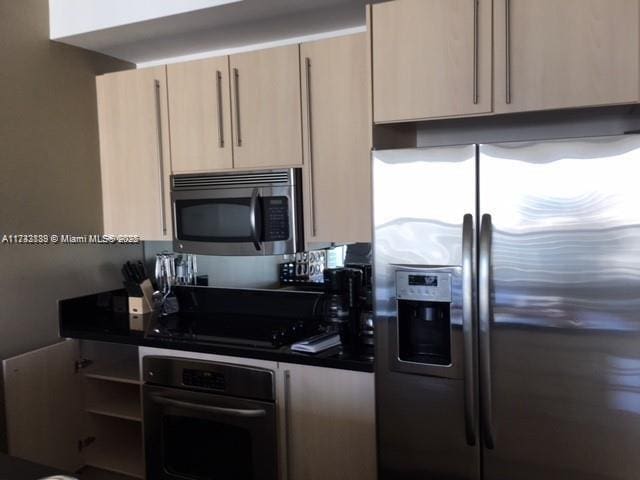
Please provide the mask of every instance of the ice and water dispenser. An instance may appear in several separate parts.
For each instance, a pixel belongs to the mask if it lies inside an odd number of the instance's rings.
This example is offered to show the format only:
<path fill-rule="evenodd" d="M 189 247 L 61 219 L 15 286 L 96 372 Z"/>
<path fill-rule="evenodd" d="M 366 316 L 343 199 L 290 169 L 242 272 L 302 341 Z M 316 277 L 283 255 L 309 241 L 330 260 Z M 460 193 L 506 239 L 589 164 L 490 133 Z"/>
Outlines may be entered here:
<path fill-rule="evenodd" d="M 392 350 L 392 364 L 395 370 L 451 377 L 457 376 L 457 360 L 454 348 L 456 341 L 453 337 L 461 325 L 460 292 L 460 268 L 454 267 L 414 268 L 398 268 L 395 272 L 397 311 L 391 338 L 394 344 Z"/>

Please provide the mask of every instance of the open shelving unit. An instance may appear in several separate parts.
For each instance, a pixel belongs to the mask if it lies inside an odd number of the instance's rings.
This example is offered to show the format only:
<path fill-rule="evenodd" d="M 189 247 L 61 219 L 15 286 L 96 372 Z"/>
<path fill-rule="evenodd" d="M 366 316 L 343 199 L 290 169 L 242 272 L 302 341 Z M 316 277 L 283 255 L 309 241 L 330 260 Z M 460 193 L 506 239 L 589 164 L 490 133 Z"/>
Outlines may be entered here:
<path fill-rule="evenodd" d="M 136 385 L 127 383 L 120 383 L 98 379 L 95 377 L 87 377 L 85 384 L 85 411 L 94 414 L 118 418 L 137 422 L 141 422 L 140 388 Z"/>
<path fill-rule="evenodd" d="M 99 347 L 87 357 L 93 362 L 81 371 L 84 377 L 84 408 L 86 415 L 87 438 L 90 440 L 84 453 L 85 462 L 88 466 L 140 479 L 144 479 L 144 470 L 142 430 L 141 383 L 137 350 L 123 351 L 116 355 L 101 352 Z"/>

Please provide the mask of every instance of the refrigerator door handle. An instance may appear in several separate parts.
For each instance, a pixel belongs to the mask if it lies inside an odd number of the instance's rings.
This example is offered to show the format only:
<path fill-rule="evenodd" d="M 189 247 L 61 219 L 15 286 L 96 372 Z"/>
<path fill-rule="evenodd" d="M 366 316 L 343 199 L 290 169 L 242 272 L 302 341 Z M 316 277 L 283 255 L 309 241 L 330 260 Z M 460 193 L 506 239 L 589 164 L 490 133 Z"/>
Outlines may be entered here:
<path fill-rule="evenodd" d="M 463 299 L 462 306 L 464 353 L 464 399 L 465 419 L 466 441 L 469 446 L 475 446 L 477 441 L 477 406 L 476 393 L 477 389 L 476 382 L 476 327 L 474 298 L 473 294 L 474 290 L 475 274 L 473 249 L 474 241 L 474 230 L 473 215 L 465 214 L 463 218 L 462 261 L 462 289 Z"/>
<path fill-rule="evenodd" d="M 479 249 L 479 267 L 478 271 L 479 279 L 478 291 L 479 297 L 479 364 L 482 429 L 485 446 L 492 450 L 495 446 L 492 415 L 492 388 L 490 346 L 491 312 L 491 279 L 490 275 L 491 261 L 492 223 L 491 215 L 483 214 L 481 222 Z"/>

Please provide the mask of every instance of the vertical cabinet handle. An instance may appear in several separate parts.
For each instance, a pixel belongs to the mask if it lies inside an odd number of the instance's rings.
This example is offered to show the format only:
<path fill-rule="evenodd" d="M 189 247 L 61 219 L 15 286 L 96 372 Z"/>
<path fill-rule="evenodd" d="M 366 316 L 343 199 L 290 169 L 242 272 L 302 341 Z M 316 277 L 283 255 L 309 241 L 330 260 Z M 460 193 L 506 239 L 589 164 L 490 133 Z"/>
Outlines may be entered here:
<path fill-rule="evenodd" d="M 466 214 L 463 219 L 462 268 L 462 278 L 463 302 L 462 306 L 463 324 L 464 358 L 464 399 L 465 429 L 467 444 L 474 447 L 477 442 L 477 423 L 476 414 L 477 410 L 476 391 L 476 341 L 476 320 L 474 300 L 473 295 L 475 280 L 473 253 L 474 235 L 473 218 L 472 214 Z"/>
<path fill-rule="evenodd" d="M 163 140 L 162 126 L 161 105 L 161 88 L 160 81 L 156 79 L 154 82 L 155 88 L 156 118 L 156 124 L 158 147 L 159 184 L 160 198 L 160 208 L 161 222 L 163 235 L 167 235 L 167 230 L 165 210 L 164 172 L 164 163 Z"/>
<path fill-rule="evenodd" d="M 478 81 L 479 43 L 479 0 L 473 0 L 474 18 L 474 39 L 473 74 L 473 103 L 478 105 L 479 101 Z"/>
<path fill-rule="evenodd" d="M 240 111 L 240 103 L 239 80 L 239 70 L 236 68 L 233 69 L 234 81 L 235 99 L 236 121 L 236 143 L 238 147 L 242 146 L 241 126 Z"/>
<path fill-rule="evenodd" d="M 286 460 L 285 463 L 287 472 L 286 476 L 288 480 L 292 480 L 291 464 L 292 466 L 291 457 L 292 459 L 291 448 L 291 443 L 290 439 L 291 435 L 291 429 L 290 425 L 291 423 L 290 412 L 291 390 L 291 374 L 289 370 L 284 370 L 284 401 L 285 437 Z"/>
<path fill-rule="evenodd" d="M 483 214 L 481 223 L 479 253 L 478 287 L 479 305 L 479 350 L 480 394 L 481 398 L 483 435 L 486 447 L 492 450 L 495 446 L 492 415 L 492 383 L 490 350 L 491 310 L 491 255 L 492 233 L 492 220 L 490 214 Z"/>
<path fill-rule="evenodd" d="M 311 222 L 312 236 L 316 236 L 317 225 L 316 222 L 315 199 L 315 189 L 313 185 L 314 177 L 313 139 L 312 126 L 312 108 L 311 85 L 311 61 L 309 57 L 305 57 L 305 62 L 306 85 L 307 117 L 308 152 L 310 180 L 310 202 Z"/>
<path fill-rule="evenodd" d="M 505 29 L 506 33 L 505 40 L 505 55 L 506 77 L 505 81 L 506 95 L 506 103 L 511 105 L 511 17 L 511 0 L 505 0 Z"/>
<path fill-rule="evenodd" d="M 222 91 L 222 74 L 220 71 L 216 71 L 216 84 L 217 102 L 218 124 L 219 148 L 224 148 L 224 142 L 223 119 Z"/>

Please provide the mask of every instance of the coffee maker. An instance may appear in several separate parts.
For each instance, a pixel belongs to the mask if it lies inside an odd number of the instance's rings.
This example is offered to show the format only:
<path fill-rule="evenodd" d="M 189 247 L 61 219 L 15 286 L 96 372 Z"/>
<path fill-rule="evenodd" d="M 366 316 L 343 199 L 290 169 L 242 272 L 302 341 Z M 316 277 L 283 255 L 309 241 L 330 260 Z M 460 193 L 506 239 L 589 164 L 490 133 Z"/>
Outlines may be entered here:
<path fill-rule="evenodd" d="M 363 344 L 363 335 L 368 339 L 373 338 L 363 334 L 366 330 L 362 325 L 362 316 L 371 310 L 370 305 L 370 294 L 366 293 L 370 290 L 370 266 L 352 266 L 343 268 L 328 269 L 324 270 L 325 303 L 324 316 L 328 329 L 338 332 L 344 349 L 350 351 L 360 350 Z M 369 274 L 368 278 L 365 267 L 369 267 Z"/>

